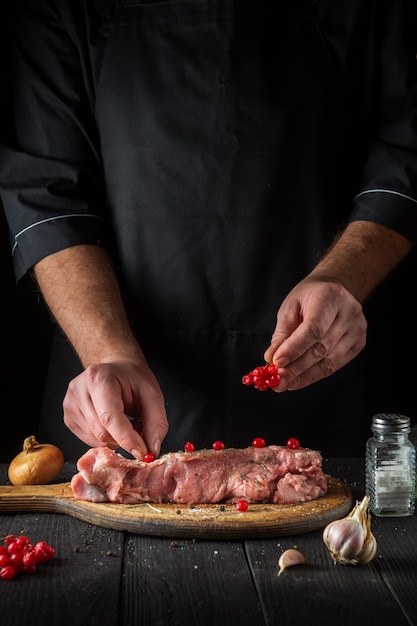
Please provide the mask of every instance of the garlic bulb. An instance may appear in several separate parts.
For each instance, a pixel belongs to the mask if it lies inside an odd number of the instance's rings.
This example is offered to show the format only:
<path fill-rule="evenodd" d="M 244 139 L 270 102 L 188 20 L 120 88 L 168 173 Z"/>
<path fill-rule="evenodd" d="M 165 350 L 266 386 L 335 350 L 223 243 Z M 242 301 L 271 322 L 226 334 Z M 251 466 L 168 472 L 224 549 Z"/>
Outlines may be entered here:
<path fill-rule="evenodd" d="M 368 507 L 369 505 L 369 497 L 365 496 L 361 503 L 357 502 L 355 506 L 347 517 L 332 522 L 327 525 L 323 532 L 323 540 L 330 552 L 332 559 L 335 563 L 356 565 L 357 564 L 365 564 L 372 560 L 376 553 L 377 545 L 376 540 L 371 531 L 371 519 Z"/>
<path fill-rule="evenodd" d="M 278 562 L 279 568 L 278 576 L 288 567 L 295 565 L 304 564 L 305 560 L 304 556 L 296 549 L 286 549 L 281 555 Z"/>

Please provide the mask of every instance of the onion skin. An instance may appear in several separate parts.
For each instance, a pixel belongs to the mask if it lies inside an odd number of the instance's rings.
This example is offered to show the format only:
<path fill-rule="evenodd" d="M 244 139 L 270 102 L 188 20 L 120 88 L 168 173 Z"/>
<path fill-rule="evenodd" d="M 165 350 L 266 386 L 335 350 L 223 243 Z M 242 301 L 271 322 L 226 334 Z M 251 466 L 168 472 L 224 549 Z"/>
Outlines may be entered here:
<path fill-rule="evenodd" d="M 56 446 L 52 444 L 39 444 L 34 436 L 30 436 L 24 440 L 23 449 L 11 462 L 8 469 L 8 475 L 10 482 L 14 485 L 37 485 L 48 484 L 54 480 L 60 472 L 64 463 L 64 456 L 61 450 Z"/>

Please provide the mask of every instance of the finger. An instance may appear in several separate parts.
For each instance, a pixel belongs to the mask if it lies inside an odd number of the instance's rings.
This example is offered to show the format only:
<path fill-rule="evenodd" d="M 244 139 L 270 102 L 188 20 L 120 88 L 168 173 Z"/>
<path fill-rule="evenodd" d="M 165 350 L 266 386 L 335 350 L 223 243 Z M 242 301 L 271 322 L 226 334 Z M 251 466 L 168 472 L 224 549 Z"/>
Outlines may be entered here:
<path fill-rule="evenodd" d="M 318 381 L 331 375 L 343 367 L 357 355 L 362 350 L 366 343 L 364 335 L 349 332 L 342 336 L 340 340 L 326 351 L 322 358 L 317 358 L 318 352 L 315 352 L 311 358 L 306 354 L 295 362 L 291 363 L 291 367 L 279 369 L 281 378 L 279 387 L 274 390 L 280 392 L 287 390 L 292 391 L 306 387 Z"/>
<path fill-rule="evenodd" d="M 102 429 L 98 421 L 83 374 L 82 374 L 69 382 L 66 394 L 63 401 L 63 409 L 64 413 L 63 418 L 65 425 L 81 440 L 87 444 L 94 447 L 101 444 L 98 437 Z M 93 425 L 97 421 L 98 427 L 95 433 Z M 110 446 L 114 441 L 108 440 Z"/>
<path fill-rule="evenodd" d="M 270 345 L 264 353 L 264 358 L 267 363 L 275 362 L 278 366 L 277 360 L 275 356 L 278 349 L 292 334 L 300 324 L 300 316 L 298 307 L 287 311 L 281 308 L 277 316 L 277 324 L 272 336 Z"/>
<path fill-rule="evenodd" d="M 108 432 L 103 429 L 93 405 L 90 396 L 82 397 L 77 393 L 76 400 L 74 400 L 74 395 L 69 386 L 69 390 L 66 395 L 63 402 L 64 414 L 64 422 L 69 429 L 81 440 L 93 447 L 104 445 L 113 448 L 117 448 L 117 443 Z"/>
<path fill-rule="evenodd" d="M 116 447 L 119 447 L 131 453 L 136 459 L 142 459 L 144 455 L 147 451 L 147 447 L 143 439 L 134 427 L 124 411 L 123 401 L 121 395 L 120 389 L 115 381 L 108 381 L 109 384 L 99 389 L 95 387 L 91 393 L 92 402 L 98 421 L 92 419 L 94 434 L 101 443 L 101 445 L 106 445 L 109 440 L 116 442 Z"/>
<path fill-rule="evenodd" d="M 155 457 L 159 456 L 162 442 L 168 431 L 168 422 L 163 395 L 159 392 L 159 386 L 154 385 L 152 378 L 146 383 L 148 386 L 145 393 L 141 388 L 141 395 L 136 400 L 136 404 L 140 406 L 140 420 L 134 420 L 140 430 L 139 431 L 149 450 L 153 453 Z"/>
<path fill-rule="evenodd" d="M 143 428 L 142 435 L 150 450 L 156 457 L 159 456 L 161 448 L 161 444 L 168 431 L 168 421 L 166 416 L 165 409 L 160 411 L 154 411 L 153 416 L 145 421 Z"/>
<path fill-rule="evenodd" d="M 306 368 L 296 362 L 289 368 L 280 369 L 280 385 L 273 390 L 280 393 L 286 391 L 294 391 L 308 386 L 334 373 L 337 369 L 332 355 L 329 355 L 324 358 L 316 362 L 310 367 Z"/>
<path fill-rule="evenodd" d="M 276 350 L 273 356 L 273 361 L 279 369 L 281 374 L 282 369 L 289 366 L 293 367 L 298 360 L 298 367 L 302 367 L 307 368 L 314 362 L 323 358 L 335 344 L 338 338 L 338 331 L 335 327 L 331 331 L 334 318 L 325 317 L 317 318 L 310 317 L 304 320 L 294 331 Z M 301 360 L 305 354 L 308 362 Z"/>
<path fill-rule="evenodd" d="M 152 419 L 146 421 L 147 426 L 143 423 L 142 419 L 129 418 L 133 427 L 139 434 L 145 442 L 149 451 L 156 457 L 158 457 L 160 453 L 161 447 L 161 443 L 165 436 L 167 431 L 166 427 L 162 427 L 162 435 L 158 435 L 158 432 L 155 433 L 155 428 Z M 165 420 L 166 424 L 166 416 L 164 414 Z"/>
<path fill-rule="evenodd" d="M 289 336 L 284 332 L 274 332 L 271 342 L 270 346 L 265 350 L 264 355 L 264 359 L 266 363 L 271 363 L 276 362 L 275 356 L 278 349 L 287 338 Z"/>

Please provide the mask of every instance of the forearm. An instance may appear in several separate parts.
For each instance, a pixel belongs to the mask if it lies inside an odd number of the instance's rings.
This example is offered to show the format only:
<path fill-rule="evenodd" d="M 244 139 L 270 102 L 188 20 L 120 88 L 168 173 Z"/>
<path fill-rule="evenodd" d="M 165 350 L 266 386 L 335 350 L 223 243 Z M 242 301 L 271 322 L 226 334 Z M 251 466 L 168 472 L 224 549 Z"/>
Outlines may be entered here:
<path fill-rule="evenodd" d="M 310 274 L 311 277 L 333 279 L 341 283 L 359 302 L 363 303 L 408 254 L 413 246 L 411 242 L 401 235 L 387 228 L 371 222 L 360 221 L 351 223 L 334 243 Z"/>
<path fill-rule="evenodd" d="M 141 353 L 131 331 L 120 292 L 116 276 L 109 256 L 103 248 L 92 246 L 75 246 L 46 257 L 34 267 L 35 276 L 47 304 L 53 316 L 73 346 L 85 367 L 91 364 L 130 355 L 137 359 Z"/>

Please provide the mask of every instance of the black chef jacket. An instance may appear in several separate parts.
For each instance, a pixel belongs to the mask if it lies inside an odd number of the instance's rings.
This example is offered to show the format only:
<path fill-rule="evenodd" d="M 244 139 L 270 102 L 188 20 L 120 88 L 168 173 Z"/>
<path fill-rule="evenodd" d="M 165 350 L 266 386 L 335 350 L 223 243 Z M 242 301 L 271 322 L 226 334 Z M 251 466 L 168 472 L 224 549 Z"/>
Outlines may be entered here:
<path fill-rule="evenodd" d="M 414 0 L 293 0 L 276 4 L 273 12 L 270 1 L 226 0 L 16 0 L 15 141 L 3 149 L 1 183 L 3 201 L 10 229 L 17 281 L 40 259 L 70 245 L 89 244 L 105 245 L 113 254 L 132 324 L 165 395 L 170 428 L 163 450 L 177 450 L 188 439 L 201 448 L 220 438 L 229 446 L 247 446 L 256 435 L 278 445 L 293 435 L 304 445 L 335 455 L 361 453 L 369 430 L 369 363 L 366 351 L 340 372 L 304 390 L 276 394 L 242 386 L 241 376 L 263 361 L 282 298 L 311 270 L 337 231 L 351 220 L 373 220 L 414 239 L 417 234 L 416 4 Z M 42 419 L 43 437 L 59 445 L 73 459 L 84 449 L 62 424 L 62 401 L 69 379 L 81 369 L 66 341 L 58 337 L 52 354 L 51 375 Z"/>

